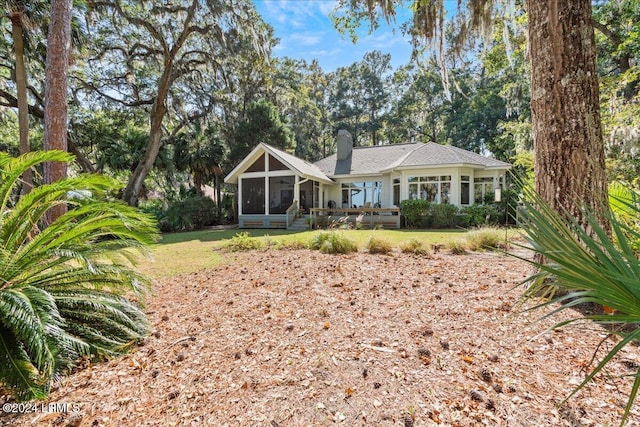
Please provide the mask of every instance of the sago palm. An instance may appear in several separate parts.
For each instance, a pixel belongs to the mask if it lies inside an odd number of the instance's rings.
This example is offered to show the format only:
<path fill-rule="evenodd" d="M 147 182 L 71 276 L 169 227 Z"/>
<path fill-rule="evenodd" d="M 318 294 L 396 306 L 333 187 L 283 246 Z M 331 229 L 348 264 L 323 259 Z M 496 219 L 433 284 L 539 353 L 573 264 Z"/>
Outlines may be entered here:
<path fill-rule="evenodd" d="M 118 184 L 104 176 L 86 175 L 64 179 L 52 184 L 35 187 L 29 194 L 19 197 L 18 190 L 22 173 L 46 161 L 69 162 L 73 158 L 66 153 L 51 151 L 30 153 L 16 158 L 0 153 L 0 384 L 18 399 L 44 398 L 56 374 L 82 356 L 121 353 L 133 342 L 146 334 L 148 329 L 145 315 L 136 302 L 149 282 L 132 268 L 136 250 L 142 250 L 157 237 L 155 222 L 135 209 L 106 197 Z M 63 203 L 68 205 L 68 211 L 49 225 L 45 224 L 45 213 L 52 207 Z"/>
<path fill-rule="evenodd" d="M 628 242 L 635 241 L 640 237 L 637 230 L 629 226 L 615 215 L 583 209 L 582 213 L 588 224 L 587 230 L 567 214 L 563 215 L 553 209 L 535 192 L 525 187 L 524 213 L 520 218 L 520 225 L 530 246 L 544 258 L 545 262 L 529 261 L 537 267 L 538 273 L 529 279 L 532 284 L 525 293 L 525 297 L 532 298 L 539 296 L 542 288 L 554 283 L 560 290 L 553 299 L 536 305 L 534 309 L 558 303 L 549 315 L 587 303 L 596 304 L 606 307 L 609 314 L 594 314 L 559 323 L 555 327 L 561 327 L 579 320 L 594 321 L 610 327 L 612 332 L 621 338 L 574 391 L 573 395 L 596 376 L 621 349 L 640 338 L 640 264 L 633 248 Z M 634 210 L 636 218 L 640 213 L 636 197 L 614 197 L 619 211 L 623 207 L 627 212 Z M 621 423 L 626 422 L 640 385 L 640 369 L 638 369 Z M 608 220 L 611 226 L 610 232 L 599 225 Z"/>

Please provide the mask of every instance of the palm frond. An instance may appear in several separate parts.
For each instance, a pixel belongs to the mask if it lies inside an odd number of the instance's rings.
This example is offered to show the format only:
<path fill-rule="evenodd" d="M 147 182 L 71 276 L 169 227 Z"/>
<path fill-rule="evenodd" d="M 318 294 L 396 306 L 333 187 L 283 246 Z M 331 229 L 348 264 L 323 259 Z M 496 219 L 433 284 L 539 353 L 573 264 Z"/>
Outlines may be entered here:
<path fill-rule="evenodd" d="M 0 153 L 0 299 L 0 382 L 9 388 L 16 398 L 44 398 L 52 379 L 60 370 L 70 366 L 82 355 L 115 355 L 125 351 L 149 331 L 145 315 L 135 301 L 140 301 L 150 281 L 134 270 L 135 254 L 146 253 L 146 246 L 158 237 L 155 220 L 134 208 L 106 198 L 109 192 L 117 188 L 115 180 L 95 175 L 85 175 L 65 179 L 35 188 L 28 194 L 18 198 L 19 178 L 25 170 L 45 161 L 68 161 L 73 157 L 59 152 L 33 152 L 15 159 Z M 48 225 L 44 220 L 47 211 L 58 204 L 67 204 L 67 212 Z M 68 195 L 81 190 L 92 196 L 78 199 Z"/>
<path fill-rule="evenodd" d="M 40 375 L 38 370 L 33 364 L 22 346 L 11 332 L 0 323 L 0 375 L 3 385 L 8 386 L 9 390 L 16 398 L 25 400 L 34 398 L 39 399 L 45 398 L 48 392 L 48 381 Z"/>
<path fill-rule="evenodd" d="M 640 337 L 640 280 L 640 264 L 636 254 L 627 243 L 628 227 L 613 214 L 606 212 L 593 212 L 584 208 L 582 212 L 588 225 L 586 230 L 566 212 L 560 213 L 554 210 L 533 190 L 525 188 L 524 214 L 520 218 L 520 225 L 524 231 L 525 238 L 530 246 L 545 259 L 545 263 L 528 259 L 539 271 L 531 280 L 546 286 L 549 282 L 566 292 L 555 298 L 535 305 L 532 310 L 558 303 L 547 316 L 588 303 L 593 303 L 613 309 L 614 313 L 610 315 L 595 315 L 584 317 L 585 319 L 619 327 L 611 330 L 623 338 L 605 356 L 568 398 L 582 388 L 598 374 L 622 348 Z M 622 422 L 626 420 L 640 385 L 636 378 Z M 525 299 L 537 298 L 541 285 L 529 286 L 524 295 Z M 612 227 L 610 233 L 600 225 L 600 218 L 608 221 Z M 554 327 L 561 327 L 583 318 L 575 316 L 572 320 L 557 323 Z M 631 204 L 624 204 L 628 206 L 639 206 Z"/>

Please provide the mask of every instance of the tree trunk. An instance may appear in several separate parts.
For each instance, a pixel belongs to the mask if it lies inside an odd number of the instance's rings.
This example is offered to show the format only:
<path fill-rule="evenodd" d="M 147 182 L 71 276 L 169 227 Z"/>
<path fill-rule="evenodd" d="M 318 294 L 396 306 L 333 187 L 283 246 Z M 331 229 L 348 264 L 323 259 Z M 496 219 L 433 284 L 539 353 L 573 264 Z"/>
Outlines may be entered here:
<path fill-rule="evenodd" d="M 163 135 L 162 123 L 167 111 L 166 103 L 171 83 L 171 77 L 173 70 L 173 59 L 179 47 L 175 47 L 171 52 L 172 58 L 165 58 L 165 67 L 161 76 L 158 82 L 158 91 L 150 113 L 150 133 L 149 142 L 146 148 L 143 158 L 132 173 L 124 190 L 122 199 L 131 206 L 138 206 L 140 194 L 147 176 L 151 170 L 157 157 L 162 144 L 162 133 Z"/>
<path fill-rule="evenodd" d="M 131 206 L 138 206 L 140 193 L 141 193 L 146 177 L 151 170 L 161 147 L 162 129 L 161 125 L 165 114 L 164 101 L 157 98 L 151 113 L 151 121 L 150 138 L 143 158 L 132 173 L 126 186 L 123 193 L 123 200 Z M 156 105 L 162 102 L 161 113 Z"/>
<path fill-rule="evenodd" d="M 11 15 L 12 27 L 12 36 L 14 45 L 15 61 L 15 78 L 17 93 L 18 114 L 19 128 L 19 150 L 20 154 L 25 154 L 30 151 L 29 136 L 29 117 L 27 93 L 27 81 L 26 70 L 24 60 L 23 12 L 16 12 Z M 33 188 L 33 180 L 31 168 L 22 175 L 23 182 L 21 194 L 26 194 Z"/>
<path fill-rule="evenodd" d="M 173 63 L 169 62 L 166 66 L 165 70 L 159 82 L 159 89 L 150 114 L 150 133 L 149 142 L 146 148 L 143 158 L 132 173 L 124 190 L 123 195 L 123 200 L 127 202 L 130 206 L 138 206 L 140 194 L 147 176 L 151 170 L 160 150 L 162 143 L 162 122 L 166 113 L 166 100 L 169 90 L 169 81 Z"/>
<path fill-rule="evenodd" d="M 527 4 L 528 16 L 529 57 L 531 65 L 531 105 L 535 160 L 535 174 L 536 191 L 557 211 L 571 215 L 586 227 L 585 220 L 579 209 L 583 204 L 596 212 L 605 212 L 608 207 L 603 141 L 599 108 L 598 81 L 596 71 L 596 49 L 591 16 L 591 0 L 529 0 Z"/>
<path fill-rule="evenodd" d="M 48 34 L 45 73 L 45 101 L 44 124 L 44 150 L 58 150 L 67 151 L 67 90 L 68 68 L 71 36 L 71 16 L 72 0 L 51 0 L 51 20 Z M 51 183 L 64 178 L 68 175 L 66 163 L 54 162 L 49 162 L 44 164 L 44 183 Z M 52 222 L 66 211 L 66 206 L 60 205 L 48 212 L 48 221 Z"/>

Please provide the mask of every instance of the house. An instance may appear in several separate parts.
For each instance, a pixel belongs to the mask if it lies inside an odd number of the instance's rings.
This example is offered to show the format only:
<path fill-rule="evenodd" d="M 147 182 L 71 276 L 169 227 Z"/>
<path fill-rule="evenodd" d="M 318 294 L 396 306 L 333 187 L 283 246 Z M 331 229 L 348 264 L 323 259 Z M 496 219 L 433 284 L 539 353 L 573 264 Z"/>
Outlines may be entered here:
<path fill-rule="evenodd" d="M 225 182 L 238 185 L 238 219 L 240 228 L 290 228 L 298 213 L 318 215 L 373 215 L 368 219 L 393 227 L 400 227 L 399 212 L 400 201 L 407 199 L 425 199 L 435 203 L 447 203 L 462 207 L 482 202 L 503 184 L 502 178 L 510 168 L 510 164 L 455 147 L 431 143 L 414 143 L 358 147 L 353 147 L 351 135 L 342 129 L 337 137 L 337 152 L 313 164 L 263 143 L 254 148 L 225 178 Z"/>

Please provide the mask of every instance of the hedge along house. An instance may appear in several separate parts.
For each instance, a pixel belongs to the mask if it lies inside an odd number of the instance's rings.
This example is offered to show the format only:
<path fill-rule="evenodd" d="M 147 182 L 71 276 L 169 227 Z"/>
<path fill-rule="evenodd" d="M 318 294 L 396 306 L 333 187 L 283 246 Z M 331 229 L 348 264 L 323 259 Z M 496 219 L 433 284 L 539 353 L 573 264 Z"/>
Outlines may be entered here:
<path fill-rule="evenodd" d="M 336 215 L 345 216 L 364 214 L 379 216 L 370 220 L 388 227 L 400 227 L 399 208 L 402 199 L 423 199 L 435 203 L 453 204 L 460 207 L 483 202 L 493 196 L 494 190 L 503 184 L 503 178 L 512 165 L 455 147 L 431 143 L 414 143 L 358 147 L 353 147 L 351 136 L 347 131 L 340 130 L 337 139 L 337 152 L 313 164 L 263 143 L 259 145 L 225 178 L 225 182 L 238 185 L 238 219 L 240 228 L 289 228 L 293 226 L 297 212 L 310 213 L 316 217 Z"/>

